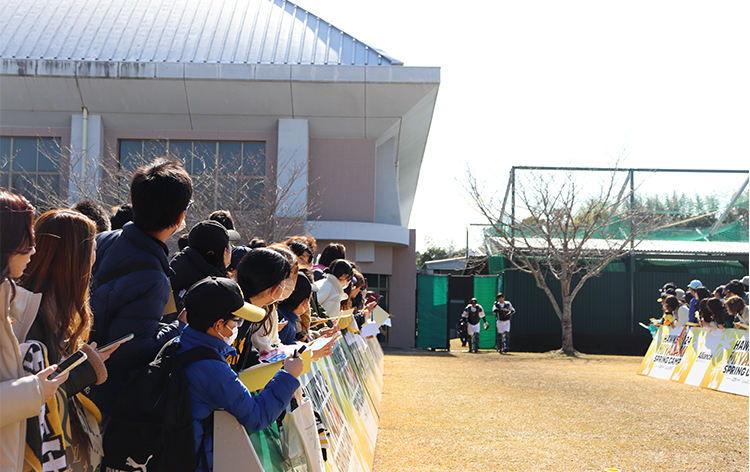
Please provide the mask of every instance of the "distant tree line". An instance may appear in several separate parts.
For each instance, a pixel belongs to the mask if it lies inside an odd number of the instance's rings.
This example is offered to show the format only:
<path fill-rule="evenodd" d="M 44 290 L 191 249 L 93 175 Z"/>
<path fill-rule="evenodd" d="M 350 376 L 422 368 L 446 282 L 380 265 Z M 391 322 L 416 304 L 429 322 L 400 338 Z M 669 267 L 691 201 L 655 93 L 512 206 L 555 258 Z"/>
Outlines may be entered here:
<path fill-rule="evenodd" d="M 729 202 L 726 197 L 721 197 L 713 193 L 705 196 L 697 195 L 690 197 L 683 193 L 679 195 L 676 191 L 669 195 L 635 195 L 635 210 L 646 213 L 673 215 L 675 223 L 671 226 L 677 228 L 694 228 L 711 227 L 716 223 L 724 211 Z M 749 194 L 747 189 L 739 198 L 724 220 L 723 224 L 740 221 L 747 225 L 749 221 L 748 214 L 748 206 Z"/>

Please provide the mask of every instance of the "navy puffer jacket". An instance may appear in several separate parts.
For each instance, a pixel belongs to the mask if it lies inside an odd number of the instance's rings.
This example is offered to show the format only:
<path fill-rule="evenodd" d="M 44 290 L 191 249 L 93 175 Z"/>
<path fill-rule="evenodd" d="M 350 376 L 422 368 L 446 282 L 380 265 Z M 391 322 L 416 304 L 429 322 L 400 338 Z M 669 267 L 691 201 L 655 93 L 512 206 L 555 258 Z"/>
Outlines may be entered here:
<path fill-rule="evenodd" d="M 120 346 L 107 361 L 108 380 L 100 386 L 92 387 L 94 399 L 105 412 L 109 412 L 109 402 L 125 384 L 134 371 L 152 361 L 160 349 L 166 342 L 180 334 L 185 324 L 178 321 L 168 325 L 160 325 L 160 320 L 170 295 L 170 286 L 168 276 L 172 274 L 165 251 L 155 239 L 141 230 L 131 222 L 126 224 L 122 229 L 98 234 L 96 262 L 92 270 L 92 291 L 90 301 L 94 316 L 91 338 L 100 346 L 131 333 L 135 335 L 134 339 Z M 109 273 L 139 264 L 147 269 L 136 270 L 97 286 L 98 280 L 105 280 Z"/>

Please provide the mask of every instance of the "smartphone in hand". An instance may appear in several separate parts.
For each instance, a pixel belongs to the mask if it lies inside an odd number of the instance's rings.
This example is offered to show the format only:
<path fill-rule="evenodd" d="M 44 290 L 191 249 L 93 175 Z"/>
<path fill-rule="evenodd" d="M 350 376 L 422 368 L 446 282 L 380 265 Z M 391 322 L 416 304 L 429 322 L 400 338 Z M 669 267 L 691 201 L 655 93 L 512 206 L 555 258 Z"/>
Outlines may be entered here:
<path fill-rule="evenodd" d="M 117 346 L 133 339 L 135 334 L 131 333 L 127 335 L 120 338 L 97 349 L 97 353 L 102 353 L 107 351 Z"/>
<path fill-rule="evenodd" d="M 47 379 L 53 379 L 58 376 L 63 375 L 69 372 L 74 368 L 79 365 L 87 359 L 87 355 L 81 351 L 77 351 L 71 355 L 58 365 L 56 370 Z"/>

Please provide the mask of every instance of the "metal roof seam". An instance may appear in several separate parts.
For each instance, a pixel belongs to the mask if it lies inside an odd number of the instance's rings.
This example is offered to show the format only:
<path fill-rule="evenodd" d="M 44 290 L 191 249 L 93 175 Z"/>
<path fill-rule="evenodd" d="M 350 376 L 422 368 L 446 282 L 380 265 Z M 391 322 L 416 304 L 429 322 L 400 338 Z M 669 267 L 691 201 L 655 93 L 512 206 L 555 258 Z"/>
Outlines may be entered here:
<path fill-rule="evenodd" d="M 282 24 L 285 17 L 284 12 L 287 4 L 286 0 L 282 0 L 282 12 L 279 16 L 276 28 L 276 32 L 270 59 L 271 63 L 275 63 L 276 59 L 278 44 L 280 39 L 282 28 Z"/>
<path fill-rule="evenodd" d="M 0 57 L 63 60 L 132 62 L 294 64 L 331 65 L 401 65 L 376 48 L 363 43 L 289 0 L 58 0 L 52 4 L 35 0 L 6 0 L 0 15 Z"/>

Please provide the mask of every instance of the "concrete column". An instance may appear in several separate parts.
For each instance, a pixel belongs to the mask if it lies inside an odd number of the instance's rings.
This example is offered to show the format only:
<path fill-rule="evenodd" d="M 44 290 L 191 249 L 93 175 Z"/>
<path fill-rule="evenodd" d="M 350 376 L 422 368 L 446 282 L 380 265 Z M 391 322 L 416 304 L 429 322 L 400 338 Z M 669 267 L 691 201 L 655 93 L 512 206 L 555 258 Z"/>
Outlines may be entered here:
<path fill-rule="evenodd" d="M 104 129 L 100 115 L 89 115 L 84 108 L 84 113 L 71 116 L 70 171 L 68 201 L 72 204 L 86 197 L 92 198 L 97 195 L 101 178 L 102 161 L 104 150 Z M 84 145 L 84 136 L 86 140 Z"/>
<path fill-rule="evenodd" d="M 390 281 L 390 300 L 389 305 L 390 313 L 394 315 L 393 326 L 389 332 L 389 345 L 401 347 L 415 347 L 416 319 L 416 231 L 412 229 L 409 232 L 409 247 L 393 247 L 393 258 L 392 274 Z"/>
<path fill-rule="evenodd" d="M 396 143 L 395 138 L 392 138 L 377 147 L 376 182 L 375 209 L 375 222 L 400 226 L 402 224 L 401 219 L 399 203 L 399 193 L 397 180 L 396 163 Z"/>
<path fill-rule="evenodd" d="M 309 132 L 307 119 L 280 119 L 278 123 L 277 180 L 278 187 L 287 194 L 282 198 L 276 212 L 276 217 L 289 217 L 294 218 L 302 215 L 306 218 L 307 214 L 308 192 Z"/>

